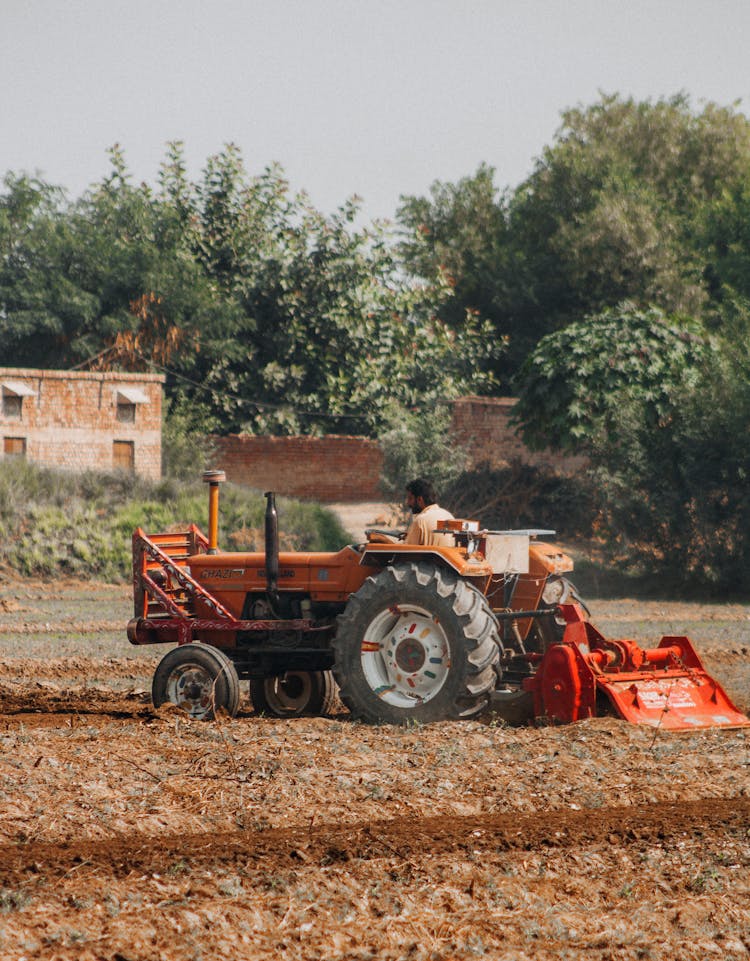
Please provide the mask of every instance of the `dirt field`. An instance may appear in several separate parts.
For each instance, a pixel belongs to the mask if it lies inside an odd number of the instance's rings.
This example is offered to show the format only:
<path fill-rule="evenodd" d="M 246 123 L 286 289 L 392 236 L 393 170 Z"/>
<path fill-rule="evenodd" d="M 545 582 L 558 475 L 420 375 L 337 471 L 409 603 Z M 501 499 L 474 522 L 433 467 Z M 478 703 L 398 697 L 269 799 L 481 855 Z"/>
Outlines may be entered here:
<path fill-rule="evenodd" d="M 0 957 L 60 959 L 363 959 L 633 959 L 750 959 L 750 731 L 744 730 L 670 735 L 604 718 L 567 727 L 511 729 L 487 720 L 403 730 L 355 725 L 346 718 L 274 721 L 254 716 L 247 701 L 236 719 L 210 724 L 191 723 L 172 710 L 151 711 L 148 694 L 151 671 L 163 650 L 133 649 L 123 637 L 131 603 L 125 587 L 38 584 L 3 580 L 0 588 Z M 742 709 L 750 710 L 750 606 L 594 601 L 593 620 L 607 634 L 654 642 L 664 633 L 688 633 Z"/>

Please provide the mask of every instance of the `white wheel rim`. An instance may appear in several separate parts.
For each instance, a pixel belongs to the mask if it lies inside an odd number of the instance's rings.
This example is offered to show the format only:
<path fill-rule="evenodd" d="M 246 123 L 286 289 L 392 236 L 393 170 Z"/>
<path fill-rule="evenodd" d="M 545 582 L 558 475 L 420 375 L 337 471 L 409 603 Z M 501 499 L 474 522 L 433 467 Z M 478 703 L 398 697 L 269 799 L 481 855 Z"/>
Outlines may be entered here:
<path fill-rule="evenodd" d="M 214 704 L 214 679 L 204 668 L 196 664 L 185 664 L 175 668 L 170 674 L 167 681 L 166 690 L 168 700 L 194 718 L 203 718 L 212 711 Z"/>
<path fill-rule="evenodd" d="M 291 713 L 304 710 L 309 703 L 312 691 L 312 684 L 308 672 L 286 672 L 286 674 L 264 680 L 264 692 L 269 706 L 282 713 Z"/>
<path fill-rule="evenodd" d="M 376 616 L 370 624 L 361 645 L 361 663 L 365 679 L 372 691 L 386 703 L 395 707 L 413 709 L 435 697 L 444 685 L 450 670 L 450 649 L 446 635 L 438 620 L 425 609 L 409 605 L 395 605 Z"/>

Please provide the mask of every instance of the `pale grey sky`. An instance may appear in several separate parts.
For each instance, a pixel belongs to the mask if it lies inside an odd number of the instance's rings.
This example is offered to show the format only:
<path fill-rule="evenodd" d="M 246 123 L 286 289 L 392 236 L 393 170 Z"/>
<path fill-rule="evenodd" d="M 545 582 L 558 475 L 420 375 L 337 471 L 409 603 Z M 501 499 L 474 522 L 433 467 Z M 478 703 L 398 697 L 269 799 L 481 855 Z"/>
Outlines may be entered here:
<path fill-rule="evenodd" d="M 275 160 L 283 165 L 295 189 L 306 188 L 315 204 L 328 213 L 354 192 L 363 197 L 366 217 L 392 217 L 401 193 L 425 193 L 434 179 L 454 180 L 474 172 L 481 161 L 495 166 L 499 186 L 516 186 L 532 169 L 534 160 L 552 139 L 563 108 L 596 101 L 599 91 L 654 98 L 685 90 L 694 101 L 740 102 L 750 112 L 750 0 L 423 0 L 65 0 L 0 0 L 0 173 L 26 171 L 63 186 L 73 198 L 108 171 L 106 148 L 119 141 L 135 178 L 154 182 L 169 139 L 185 140 L 190 175 L 197 176 L 207 157 L 231 140 L 239 145 L 251 174 Z"/>

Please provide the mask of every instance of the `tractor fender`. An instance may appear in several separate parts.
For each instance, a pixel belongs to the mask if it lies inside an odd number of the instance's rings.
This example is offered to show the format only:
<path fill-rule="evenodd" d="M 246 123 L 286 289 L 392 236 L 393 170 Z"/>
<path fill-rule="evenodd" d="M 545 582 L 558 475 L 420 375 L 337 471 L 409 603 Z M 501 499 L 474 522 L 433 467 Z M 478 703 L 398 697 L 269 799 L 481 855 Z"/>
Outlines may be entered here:
<path fill-rule="evenodd" d="M 462 578 L 490 578 L 493 572 L 491 566 L 480 552 L 468 556 L 463 548 L 455 547 L 432 547 L 428 545 L 414 545 L 399 543 L 383 543 L 373 542 L 367 544 L 360 558 L 360 565 L 372 567 L 383 567 L 397 565 L 401 563 L 417 563 L 421 561 L 427 561 L 438 567 L 443 567 L 452 570 Z"/>

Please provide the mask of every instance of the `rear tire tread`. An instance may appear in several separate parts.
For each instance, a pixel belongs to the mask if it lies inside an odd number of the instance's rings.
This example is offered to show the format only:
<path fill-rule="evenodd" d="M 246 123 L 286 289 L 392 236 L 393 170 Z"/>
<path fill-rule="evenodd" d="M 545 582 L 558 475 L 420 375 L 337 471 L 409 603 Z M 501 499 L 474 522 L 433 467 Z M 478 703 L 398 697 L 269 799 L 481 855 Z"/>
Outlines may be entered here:
<path fill-rule="evenodd" d="M 496 667 L 501 648 L 496 621 L 484 595 L 452 571 L 421 562 L 386 567 L 377 577 L 369 577 L 350 599 L 344 612 L 339 616 L 334 648 L 334 672 L 341 700 L 355 718 L 374 723 L 408 723 L 477 716 L 487 705 L 489 692 L 496 686 L 498 675 Z M 432 699 L 412 708 L 395 707 L 380 700 L 368 685 L 362 673 L 360 659 L 361 641 L 378 610 L 391 603 L 408 603 L 411 599 L 416 606 L 428 609 L 431 594 L 434 607 L 447 609 L 454 622 L 450 638 L 452 658 L 460 658 L 460 679 L 449 682 L 455 688 L 448 704 L 449 691 L 441 691 Z"/>

